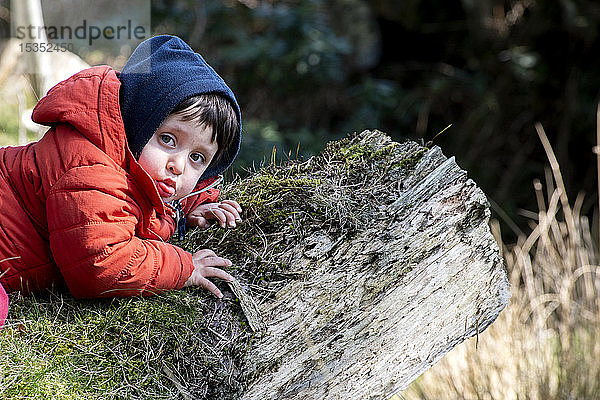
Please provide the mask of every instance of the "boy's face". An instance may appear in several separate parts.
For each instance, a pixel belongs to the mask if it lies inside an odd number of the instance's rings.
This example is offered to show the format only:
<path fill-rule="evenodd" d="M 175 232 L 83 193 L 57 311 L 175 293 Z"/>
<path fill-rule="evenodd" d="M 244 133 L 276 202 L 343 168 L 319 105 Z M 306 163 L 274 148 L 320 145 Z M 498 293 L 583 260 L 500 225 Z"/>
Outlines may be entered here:
<path fill-rule="evenodd" d="M 144 169 L 153 179 L 160 195 L 165 202 L 178 200 L 192 192 L 197 182 L 209 165 L 218 149 L 217 143 L 212 141 L 212 128 L 197 123 L 193 121 L 184 121 L 176 114 L 170 114 L 142 150 L 140 157 L 138 161 Z"/>

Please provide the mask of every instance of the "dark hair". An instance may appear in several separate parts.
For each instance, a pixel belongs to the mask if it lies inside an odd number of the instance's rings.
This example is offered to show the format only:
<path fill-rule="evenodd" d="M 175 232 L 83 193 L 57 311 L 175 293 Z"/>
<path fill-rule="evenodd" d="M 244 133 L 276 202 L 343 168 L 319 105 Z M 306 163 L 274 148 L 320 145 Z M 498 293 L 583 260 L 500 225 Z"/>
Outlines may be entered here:
<path fill-rule="evenodd" d="M 216 153 L 211 163 L 211 166 L 218 160 L 225 150 L 229 148 L 235 140 L 239 127 L 237 114 L 234 108 L 228 99 L 221 95 L 214 93 L 208 93 L 190 97 L 178 104 L 170 114 L 177 114 L 183 121 L 195 121 L 199 124 L 211 127 L 213 131 L 211 141 L 216 141 L 218 148 Z"/>

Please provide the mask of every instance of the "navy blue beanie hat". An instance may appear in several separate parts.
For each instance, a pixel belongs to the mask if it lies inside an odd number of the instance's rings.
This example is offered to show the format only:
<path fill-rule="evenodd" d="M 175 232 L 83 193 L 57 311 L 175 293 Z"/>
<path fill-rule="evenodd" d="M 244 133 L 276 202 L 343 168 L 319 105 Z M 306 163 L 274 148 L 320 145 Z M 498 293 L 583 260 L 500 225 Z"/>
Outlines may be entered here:
<path fill-rule="evenodd" d="M 241 111 L 233 93 L 220 76 L 205 61 L 200 55 L 196 53 L 180 38 L 168 35 L 162 35 L 153 37 L 141 43 L 131 56 L 119 75 L 121 83 L 120 96 L 121 112 L 129 146 L 134 156 L 138 159 L 143 149 L 162 123 L 179 103 L 195 95 L 214 93 L 222 95 L 229 100 L 237 114 L 238 120 L 238 131 L 230 148 L 224 150 L 219 160 L 205 171 L 200 180 L 220 174 L 232 164 L 240 148 L 241 136 Z"/>

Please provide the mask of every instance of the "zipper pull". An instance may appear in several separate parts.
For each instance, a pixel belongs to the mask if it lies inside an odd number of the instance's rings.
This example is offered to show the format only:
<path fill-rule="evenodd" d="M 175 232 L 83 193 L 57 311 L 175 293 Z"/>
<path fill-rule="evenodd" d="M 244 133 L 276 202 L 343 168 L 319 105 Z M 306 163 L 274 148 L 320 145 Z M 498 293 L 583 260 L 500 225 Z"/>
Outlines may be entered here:
<path fill-rule="evenodd" d="M 181 241 L 185 239 L 186 231 L 186 217 L 182 209 L 181 203 L 179 201 L 175 201 L 173 205 L 175 209 L 176 228 L 178 236 L 178 241 Z"/>

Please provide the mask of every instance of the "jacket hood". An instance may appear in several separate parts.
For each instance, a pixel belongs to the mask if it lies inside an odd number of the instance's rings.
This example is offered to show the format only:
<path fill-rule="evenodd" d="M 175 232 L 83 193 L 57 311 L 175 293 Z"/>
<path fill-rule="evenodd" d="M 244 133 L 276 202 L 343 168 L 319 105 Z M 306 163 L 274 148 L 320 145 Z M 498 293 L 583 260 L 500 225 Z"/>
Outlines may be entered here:
<path fill-rule="evenodd" d="M 199 54 L 195 52 L 180 38 L 168 35 L 160 35 L 142 42 L 136 49 L 118 76 L 122 84 L 120 95 L 121 112 L 130 149 L 135 157 L 139 157 L 143 148 L 161 124 L 177 105 L 188 98 L 201 94 L 217 93 L 228 99 L 237 114 L 238 120 L 237 134 L 230 148 L 224 150 L 219 160 L 205 171 L 199 181 L 220 174 L 232 164 L 240 148 L 241 136 L 241 111 L 233 93 L 220 76 L 206 62 Z"/>
<path fill-rule="evenodd" d="M 123 133 L 123 123 L 120 111 L 118 98 L 120 83 L 114 70 L 107 66 L 98 66 L 86 69 L 57 84 L 38 102 L 33 111 L 32 120 L 37 123 L 49 126 L 53 126 L 60 123 L 68 123 L 120 165 L 124 165 L 126 157 L 126 139 Z"/>
<path fill-rule="evenodd" d="M 86 69 L 57 84 L 38 102 L 33 111 L 32 118 L 34 122 L 52 127 L 59 124 L 70 124 L 83 136 L 101 150 L 118 165 L 132 174 L 142 187 L 147 188 L 146 193 L 154 207 L 161 214 L 165 214 L 165 206 L 157 191 L 151 178 L 136 161 L 128 146 L 120 110 L 119 97 L 119 92 L 121 84 L 117 76 L 117 72 L 107 66 L 98 66 Z"/>

